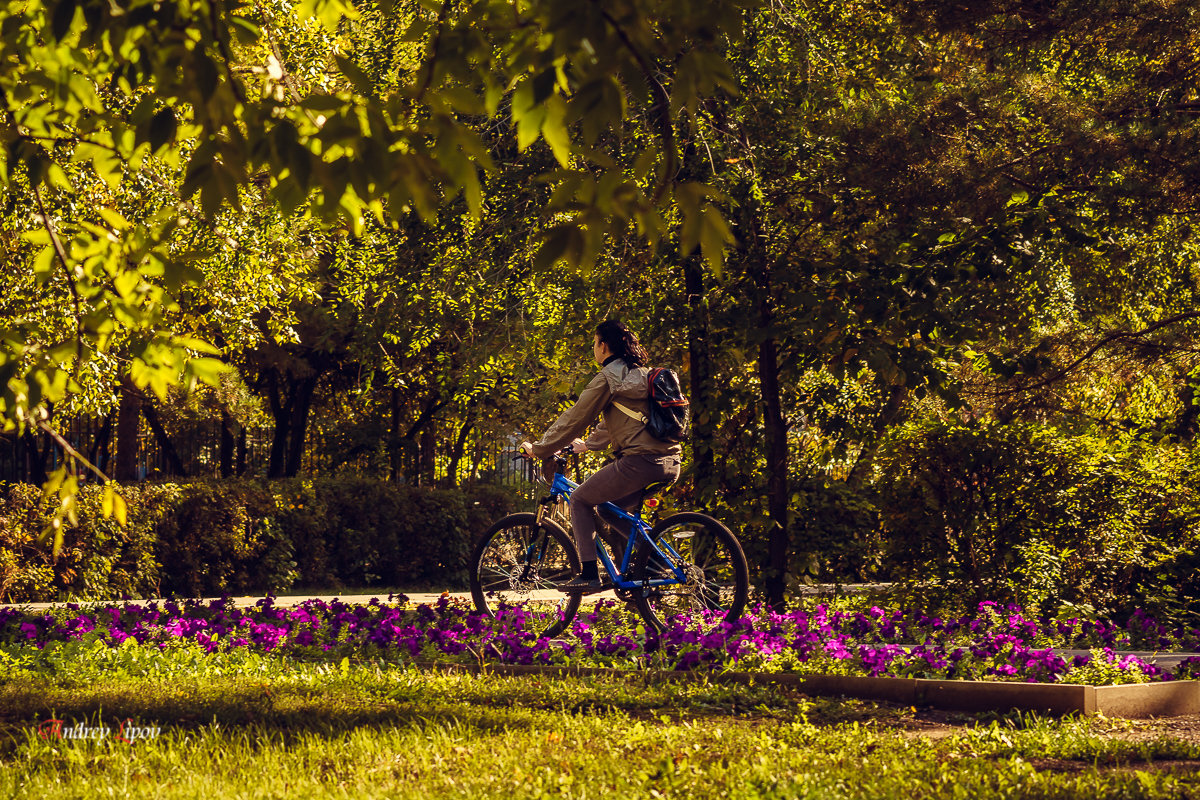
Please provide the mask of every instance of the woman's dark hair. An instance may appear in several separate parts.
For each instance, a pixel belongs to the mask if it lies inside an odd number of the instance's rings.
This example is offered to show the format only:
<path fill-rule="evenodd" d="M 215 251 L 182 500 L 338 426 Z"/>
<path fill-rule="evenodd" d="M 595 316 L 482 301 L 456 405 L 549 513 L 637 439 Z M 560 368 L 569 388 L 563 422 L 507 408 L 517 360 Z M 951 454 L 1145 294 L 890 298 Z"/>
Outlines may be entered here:
<path fill-rule="evenodd" d="M 613 355 L 619 357 L 631 368 L 643 366 L 648 362 L 648 354 L 639 342 L 637 337 L 622 321 L 611 319 L 599 324 L 596 329 L 596 334 L 609 349 Z"/>

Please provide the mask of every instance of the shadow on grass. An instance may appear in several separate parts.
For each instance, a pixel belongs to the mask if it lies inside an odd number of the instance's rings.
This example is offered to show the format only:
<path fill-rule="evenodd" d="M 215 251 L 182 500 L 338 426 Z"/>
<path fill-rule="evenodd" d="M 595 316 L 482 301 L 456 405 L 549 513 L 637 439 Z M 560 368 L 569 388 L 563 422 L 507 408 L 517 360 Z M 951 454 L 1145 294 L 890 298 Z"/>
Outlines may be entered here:
<path fill-rule="evenodd" d="M 217 724 L 224 728 L 251 728 L 287 741 L 306 734 L 336 737 L 360 728 L 417 730 L 448 723 L 486 733 L 530 726 L 531 718 L 508 709 L 436 700 L 430 703 L 374 697 L 342 690 L 320 690 L 313 687 L 241 682 L 207 688 L 194 685 L 177 689 L 167 686 L 136 685 L 128 687 L 104 685 L 88 689 L 66 689 L 32 686 L 0 686 L 0 748 L 8 749 L 23 738 L 23 732 L 50 718 L 63 720 L 66 727 L 78 722 L 113 724 L 130 718 L 139 726 L 156 726 L 164 729 L 199 728 Z"/>
<path fill-rule="evenodd" d="M 778 724 L 800 719 L 822 728 L 861 723 L 884 729 L 911 728 L 923 714 L 906 707 L 862 701 L 807 697 L 794 690 L 766 685 L 648 682 L 636 675 L 583 678 L 470 676 L 409 670 L 290 679 L 284 675 L 191 677 L 180 680 L 134 679 L 122 683 L 111 677 L 89 685 L 66 685 L 53 679 L 31 676 L 0 685 L 0 752 L 10 751 L 37 723 L 53 717 L 68 723 L 102 721 L 114 724 L 130 718 L 138 725 L 172 729 L 200 729 L 215 724 L 227 729 L 251 729 L 286 740 L 309 734 L 334 738 L 361 728 L 406 732 L 451 725 L 483 734 L 550 724 L 545 715 L 557 717 L 553 724 L 562 726 L 562 716 L 587 717 L 614 715 L 669 724 L 689 720 L 736 720 L 752 724 Z M 967 715 L 945 716 L 923 722 L 945 730 L 973 725 L 978 719 Z"/>

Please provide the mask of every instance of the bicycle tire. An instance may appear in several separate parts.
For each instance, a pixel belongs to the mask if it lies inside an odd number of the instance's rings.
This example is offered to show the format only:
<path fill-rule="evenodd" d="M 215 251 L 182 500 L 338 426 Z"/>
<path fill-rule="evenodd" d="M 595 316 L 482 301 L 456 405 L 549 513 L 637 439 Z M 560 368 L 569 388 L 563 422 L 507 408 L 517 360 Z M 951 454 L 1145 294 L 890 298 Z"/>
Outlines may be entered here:
<path fill-rule="evenodd" d="M 541 637 L 553 637 L 565 630 L 578 611 L 581 595 L 557 593 L 557 585 L 570 579 L 579 572 L 580 562 L 573 540 L 560 526 L 548 520 L 539 523 L 534 513 L 517 513 L 505 517 L 494 524 L 479 538 L 471 556 L 470 586 L 475 609 L 496 618 L 503 607 L 526 602 L 525 614 L 531 630 Z M 541 550 L 539 538 L 544 532 L 546 548 Z M 554 593 L 536 598 L 532 592 Z M 527 557 L 535 555 L 533 564 Z"/>
<path fill-rule="evenodd" d="M 660 632 L 664 630 L 668 620 L 676 614 L 703 611 L 723 611 L 720 620 L 732 622 L 740 617 L 745 607 L 749 592 L 748 566 L 740 544 L 732 532 L 717 520 L 705 514 L 693 512 L 682 512 L 664 519 L 651 530 L 648 536 L 656 543 L 665 538 L 682 558 L 680 565 L 689 578 L 685 583 L 633 590 L 635 606 L 647 625 Z M 634 564 L 633 575 L 654 577 L 665 572 L 661 557 L 644 541 L 640 546 Z"/>

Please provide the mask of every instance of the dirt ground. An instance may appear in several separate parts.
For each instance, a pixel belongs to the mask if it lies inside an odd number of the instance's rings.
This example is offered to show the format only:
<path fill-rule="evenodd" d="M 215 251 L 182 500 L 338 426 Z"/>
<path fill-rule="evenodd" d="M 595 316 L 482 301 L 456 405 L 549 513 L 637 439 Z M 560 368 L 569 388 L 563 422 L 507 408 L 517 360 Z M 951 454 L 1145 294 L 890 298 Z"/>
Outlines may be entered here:
<path fill-rule="evenodd" d="M 1172 738 L 1200 745 L 1200 715 L 1145 719 L 1113 719 L 1098 717 L 1094 719 L 1094 733 L 1125 741 L 1136 742 Z M 933 709 L 917 709 L 914 713 L 911 709 L 901 711 L 899 717 L 888 724 L 911 735 L 936 739 L 950 736 L 995 717 L 988 715 L 979 715 Z"/>

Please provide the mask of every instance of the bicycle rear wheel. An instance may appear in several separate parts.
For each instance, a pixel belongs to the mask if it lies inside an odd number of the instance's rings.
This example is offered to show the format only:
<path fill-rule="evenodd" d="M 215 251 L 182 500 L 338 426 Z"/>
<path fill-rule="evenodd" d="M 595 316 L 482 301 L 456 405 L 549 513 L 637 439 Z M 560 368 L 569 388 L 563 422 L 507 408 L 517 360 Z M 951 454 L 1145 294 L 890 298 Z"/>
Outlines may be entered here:
<path fill-rule="evenodd" d="M 470 582 L 475 609 L 496 618 L 506 607 L 522 603 L 527 626 L 539 636 L 552 637 L 564 631 L 579 609 L 581 596 L 564 594 L 557 590 L 558 584 L 570 580 L 581 568 L 574 542 L 558 525 L 548 520 L 538 523 L 535 513 L 517 513 L 501 519 L 480 537 L 472 554 Z"/>
<path fill-rule="evenodd" d="M 669 544 L 679 556 L 676 564 L 687 577 L 682 583 L 633 590 L 635 605 L 647 624 L 662 632 L 667 620 L 675 615 L 707 612 L 718 621 L 733 621 L 740 617 L 747 601 L 749 589 L 748 566 L 739 542 L 729 529 L 718 521 L 704 514 L 687 512 L 673 515 L 656 525 L 649 534 L 652 542 Z M 636 557 L 634 575 L 649 579 L 671 577 L 672 573 L 654 549 L 643 542 Z M 658 544 L 663 553 L 670 553 L 663 544 Z"/>

